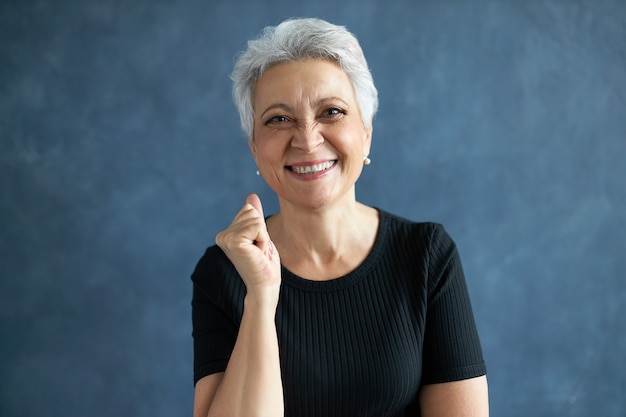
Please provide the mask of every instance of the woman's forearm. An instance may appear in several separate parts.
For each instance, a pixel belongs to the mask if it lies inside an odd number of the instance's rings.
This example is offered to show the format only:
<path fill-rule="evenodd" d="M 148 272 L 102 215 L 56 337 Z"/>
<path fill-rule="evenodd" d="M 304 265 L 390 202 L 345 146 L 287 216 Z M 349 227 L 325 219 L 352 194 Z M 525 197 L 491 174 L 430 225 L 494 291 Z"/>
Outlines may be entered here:
<path fill-rule="evenodd" d="M 283 392 L 275 318 L 277 298 L 271 295 L 265 296 L 256 296 L 248 295 L 245 300 L 243 314 L 238 336 L 232 354 L 225 372 L 209 411 L 209 417 L 238 416 L 236 417 L 262 416 L 281 417 L 284 413 Z"/>

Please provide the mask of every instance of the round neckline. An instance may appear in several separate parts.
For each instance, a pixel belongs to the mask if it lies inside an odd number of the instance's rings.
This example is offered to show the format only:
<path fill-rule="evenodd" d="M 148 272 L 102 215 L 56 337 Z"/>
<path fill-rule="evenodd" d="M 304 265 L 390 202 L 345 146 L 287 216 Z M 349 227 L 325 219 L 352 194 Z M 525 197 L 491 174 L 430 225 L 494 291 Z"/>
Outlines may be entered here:
<path fill-rule="evenodd" d="M 377 211 L 379 215 L 379 224 L 374 243 L 370 251 L 364 261 L 352 271 L 342 276 L 328 280 L 320 281 L 303 278 L 297 275 L 282 265 L 281 264 L 282 278 L 282 283 L 291 287 L 306 291 L 321 292 L 335 291 L 349 287 L 359 282 L 379 259 L 383 251 L 387 230 L 388 216 L 384 211 L 374 207 Z"/>

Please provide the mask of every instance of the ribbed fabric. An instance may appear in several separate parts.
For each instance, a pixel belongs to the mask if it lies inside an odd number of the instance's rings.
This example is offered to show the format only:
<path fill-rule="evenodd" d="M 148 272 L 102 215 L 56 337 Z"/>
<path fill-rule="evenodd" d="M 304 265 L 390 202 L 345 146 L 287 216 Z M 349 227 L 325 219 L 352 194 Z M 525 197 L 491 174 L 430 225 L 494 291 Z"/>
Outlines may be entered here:
<path fill-rule="evenodd" d="M 434 223 L 414 223 L 380 210 L 380 226 L 374 246 L 368 257 L 356 270 L 341 278 L 320 282 L 303 279 L 283 268 L 281 294 L 276 316 L 285 402 L 285 416 L 355 417 L 420 416 L 416 394 L 422 384 L 450 381 L 483 375 L 486 371 L 461 265 L 455 245 L 441 225 Z M 194 352 L 194 381 L 211 373 L 224 371 L 234 344 L 243 310 L 245 286 L 222 251 L 215 246 L 208 249 L 194 271 L 193 320 Z"/>

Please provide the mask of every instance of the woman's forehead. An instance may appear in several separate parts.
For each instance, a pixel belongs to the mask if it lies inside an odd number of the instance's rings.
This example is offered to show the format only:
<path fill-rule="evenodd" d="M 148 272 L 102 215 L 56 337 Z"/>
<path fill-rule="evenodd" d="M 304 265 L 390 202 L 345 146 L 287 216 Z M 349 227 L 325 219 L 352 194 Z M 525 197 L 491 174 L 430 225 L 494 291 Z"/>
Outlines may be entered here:
<path fill-rule="evenodd" d="M 311 105 L 318 104 L 335 99 L 341 99 L 349 104 L 354 101 L 353 89 L 349 78 L 343 70 L 334 62 L 325 60 L 308 60 L 304 61 L 294 61 L 278 64 L 268 69 L 258 81 L 255 90 L 255 105 L 265 105 L 276 102 L 291 105 L 305 102 Z"/>

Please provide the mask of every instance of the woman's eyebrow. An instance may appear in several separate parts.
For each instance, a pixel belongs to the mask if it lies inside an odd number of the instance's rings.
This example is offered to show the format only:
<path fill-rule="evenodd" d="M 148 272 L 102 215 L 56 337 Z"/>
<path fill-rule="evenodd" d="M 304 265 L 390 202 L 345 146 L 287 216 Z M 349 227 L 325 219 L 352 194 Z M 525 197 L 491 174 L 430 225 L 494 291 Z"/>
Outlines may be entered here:
<path fill-rule="evenodd" d="M 263 118 L 265 114 L 271 110 L 276 109 L 282 109 L 291 112 L 293 111 L 293 108 L 287 104 L 283 103 L 277 103 L 271 105 L 267 108 L 261 113 L 260 118 Z"/>
<path fill-rule="evenodd" d="M 341 98 L 337 96 L 332 96 L 330 97 L 325 97 L 320 99 L 315 103 L 317 106 L 322 105 L 328 102 L 331 102 L 340 101 L 344 106 L 349 107 L 348 103 L 346 101 Z"/>
<path fill-rule="evenodd" d="M 320 106 L 325 104 L 329 102 L 334 102 L 338 101 L 342 103 L 345 107 L 349 107 L 348 103 L 340 97 L 336 96 L 332 96 L 326 97 L 321 98 L 314 103 L 315 106 Z M 293 112 L 293 107 L 285 103 L 276 103 L 271 105 L 264 110 L 259 117 L 262 119 L 266 113 L 272 110 L 276 109 L 280 109 L 285 110 L 289 112 Z"/>

